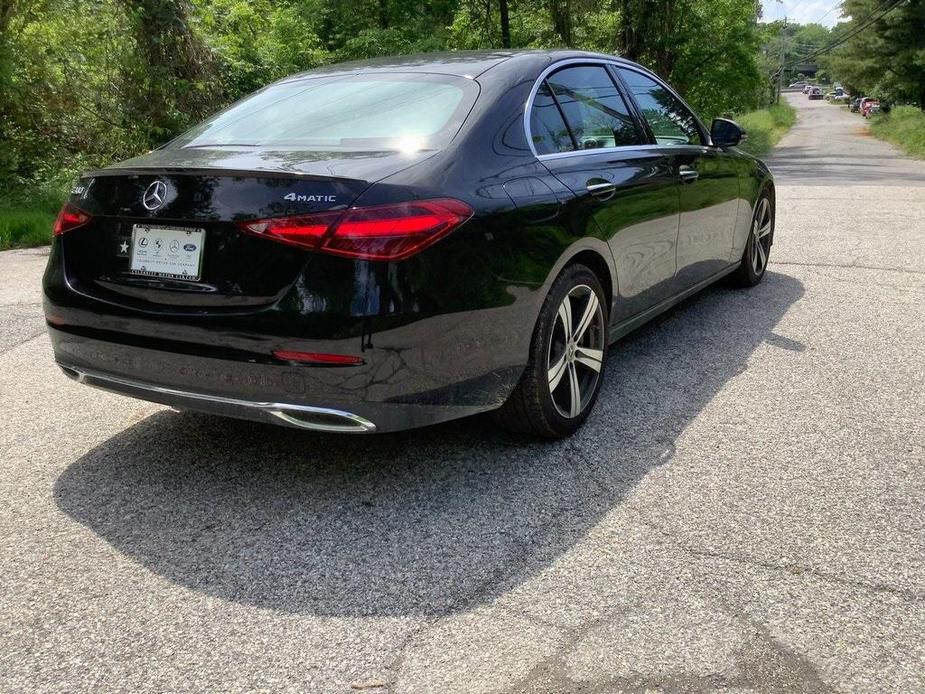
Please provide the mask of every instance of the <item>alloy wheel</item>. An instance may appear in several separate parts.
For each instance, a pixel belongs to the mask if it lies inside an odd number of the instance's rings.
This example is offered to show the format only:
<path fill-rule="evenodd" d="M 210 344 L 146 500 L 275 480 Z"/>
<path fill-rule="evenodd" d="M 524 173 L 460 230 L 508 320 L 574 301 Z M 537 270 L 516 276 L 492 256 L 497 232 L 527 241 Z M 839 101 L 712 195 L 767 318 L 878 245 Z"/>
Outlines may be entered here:
<path fill-rule="evenodd" d="M 606 335 L 603 310 L 597 295 L 589 286 L 582 284 L 572 288 L 564 298 L 559 307 L 547 350 L 547 381 L 552 401 L 560 416 L 571 419 L 579 416 L 594 396 L 601 371 Z"/>
<path fill-rule="evenodd" d="M 770 248 L 770 237 L 772 226 L 771 210 L 769 201 L 767 197 L 762 197 L 756 210 L 750 240 L 751 247 L 750 252 L 752 268 L 756 276 L 760 276 L 766 267 Z"/>

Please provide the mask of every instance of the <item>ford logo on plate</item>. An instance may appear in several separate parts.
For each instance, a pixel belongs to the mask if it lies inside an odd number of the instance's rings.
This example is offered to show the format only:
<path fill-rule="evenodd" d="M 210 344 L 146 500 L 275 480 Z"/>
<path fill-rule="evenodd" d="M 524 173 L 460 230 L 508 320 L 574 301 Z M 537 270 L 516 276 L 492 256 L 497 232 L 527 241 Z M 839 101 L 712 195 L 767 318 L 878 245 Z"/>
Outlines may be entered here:
<path fill-rule="evenodd" d="M 188 243 L 183 246 L 184 250 L 188 252 L 192 252 L 196 250 L 196 245 L 191 243 Z"/>

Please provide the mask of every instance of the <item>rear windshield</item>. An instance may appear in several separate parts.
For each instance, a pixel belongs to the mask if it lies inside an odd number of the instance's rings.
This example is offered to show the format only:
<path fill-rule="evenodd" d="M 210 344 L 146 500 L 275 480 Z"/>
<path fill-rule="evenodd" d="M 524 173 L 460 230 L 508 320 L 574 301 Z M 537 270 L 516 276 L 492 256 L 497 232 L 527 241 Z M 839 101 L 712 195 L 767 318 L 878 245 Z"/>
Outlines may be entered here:
<path fill-rule="evenodd" d="M 478 95 L 478 85 L 472 80 L 457 76 L 409 73 L 378 73 L 301 78 L 272 85 L 236 103 L 229 108 L 195 127 L 169 144 L 168 148 L 221 146 L 243 146 L 352 151 L 421 149 L 439 149 L 447 145 L 457 133 Z"/>

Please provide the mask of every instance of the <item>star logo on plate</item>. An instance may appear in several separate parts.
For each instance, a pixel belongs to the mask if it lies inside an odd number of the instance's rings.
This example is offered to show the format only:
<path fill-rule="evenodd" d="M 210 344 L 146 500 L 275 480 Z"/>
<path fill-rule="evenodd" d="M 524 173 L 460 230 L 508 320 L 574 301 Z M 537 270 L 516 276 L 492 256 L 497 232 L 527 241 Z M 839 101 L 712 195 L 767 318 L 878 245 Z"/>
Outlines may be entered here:
<path fill-rule="evenodd" d="M 127 254 L 128 250 L 128 243 L 126 242 L 121 242 L 120 247 L 120 253 L 123 254 Z"/>

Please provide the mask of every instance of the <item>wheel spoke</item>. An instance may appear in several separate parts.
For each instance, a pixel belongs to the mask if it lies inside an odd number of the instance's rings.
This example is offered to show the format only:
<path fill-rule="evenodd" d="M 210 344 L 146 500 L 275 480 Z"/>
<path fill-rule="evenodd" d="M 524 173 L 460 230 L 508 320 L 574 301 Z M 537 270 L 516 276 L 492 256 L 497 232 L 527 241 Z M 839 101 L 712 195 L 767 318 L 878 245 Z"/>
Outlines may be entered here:
<path fill-rule="evenodd" d="M 603 351 L 601 350 L 593 349 L 585 347 L 578 347 L 576 351 L 575 358 L 576 362 L 581 364 L 599 373 L 602 367 Z"/>
<path fill-rule="evenodd" d="M 771 231 L 771 225 L 769 220 L 764 226 L 762 226 L 758 232 L 758 237 L 763 238 L 769 235 Z"/>
<path fill-rule="evenodd" d="M 581 397 L 579 380 L 574 363 L 568 364 L 568 370 L 570 390 L 570 417 L 575 417 L 581 412 Z"/>
<path fill-rule="evenodd" d="M 599 302 L 595 293 L 591 292 L 589 295 L 587 304 L 578 326 L 575 332 L 575 341 L 580 342 L 588 328 L 591 324 L 598 311 Z"/>
<path fill-rule="evenodd" d="M 762 198 L 758 208 L 758 212 L 756 215 L 756 224 L 758 227 L 762 227 L 770 221 L 770 207 L 767 198 Z"/>
<path fill-rule="evenodd" d="M 564 352 L 554 365 L 550 366 L 548 370 L 548 380 L 550 392 L 551 393 L 555 390 L 561 381 L 567 370 L 567 362 Z"/>
<path fill-rule="evenodd" d="M 567 343 L 571 340 L 573 327 L 572 318 L 571 303 L 570 299 L 567 295 L 560 306 L 558 314 L 561 321 L 562 321 L 565 333 L 565 342 Z"/>
<path fill-rule="evenodd" d="M 756 244 L 759 255 L 759 269 L 763 268 L 766 262 L 767 256 L 764 246 L 760 241 L 756 241 Z"/>

